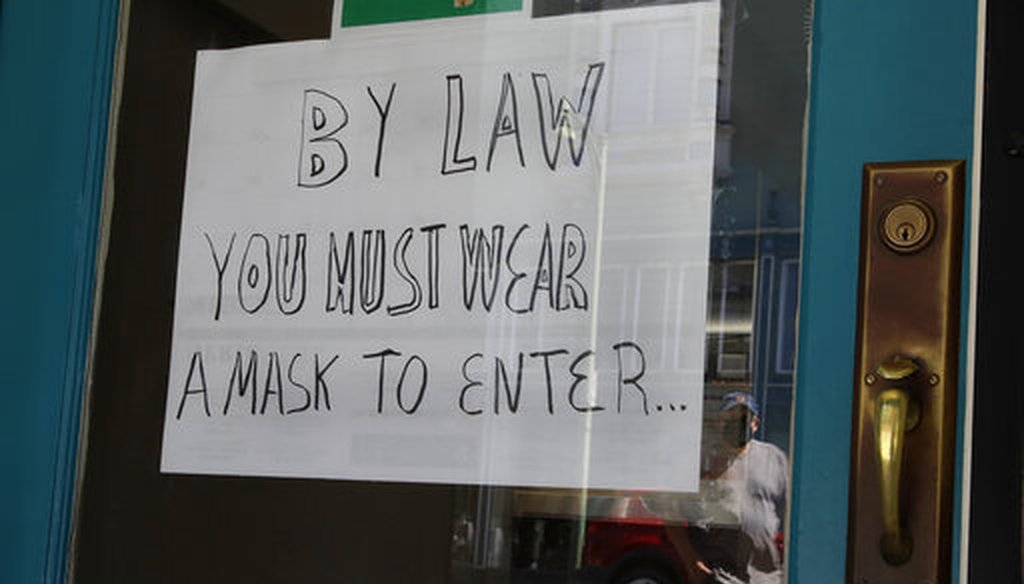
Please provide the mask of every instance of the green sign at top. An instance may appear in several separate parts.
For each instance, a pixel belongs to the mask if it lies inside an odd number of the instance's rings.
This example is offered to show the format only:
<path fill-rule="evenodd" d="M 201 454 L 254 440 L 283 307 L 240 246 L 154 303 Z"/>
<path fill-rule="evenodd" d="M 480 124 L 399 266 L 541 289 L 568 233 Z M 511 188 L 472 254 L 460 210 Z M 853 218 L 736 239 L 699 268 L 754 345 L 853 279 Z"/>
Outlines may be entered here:
<path fill-rule="evenodd" d="M 345 27 L 430 19 L 479 14 L 515 11 L 522 10 L 522 0 L 344 0 L 342 7 L 341 26 Z"/>

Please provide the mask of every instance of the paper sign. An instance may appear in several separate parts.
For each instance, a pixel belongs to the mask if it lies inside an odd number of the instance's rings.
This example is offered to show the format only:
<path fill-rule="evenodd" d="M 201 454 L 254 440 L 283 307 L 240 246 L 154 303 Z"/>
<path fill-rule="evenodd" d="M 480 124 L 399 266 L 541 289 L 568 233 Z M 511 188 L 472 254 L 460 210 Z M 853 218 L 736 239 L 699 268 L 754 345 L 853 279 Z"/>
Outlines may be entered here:
<path fill-rule="evenodd" d="M 200 53 L 197 62 L 181 236 L 162 463 L 163 472 L 564 487 L 696 489 L 700 446 L 718 27 L 717 5 L 695 4 L 493 27 L 452 36 L 410 34 L 382 39 L 355 38 Z"/>

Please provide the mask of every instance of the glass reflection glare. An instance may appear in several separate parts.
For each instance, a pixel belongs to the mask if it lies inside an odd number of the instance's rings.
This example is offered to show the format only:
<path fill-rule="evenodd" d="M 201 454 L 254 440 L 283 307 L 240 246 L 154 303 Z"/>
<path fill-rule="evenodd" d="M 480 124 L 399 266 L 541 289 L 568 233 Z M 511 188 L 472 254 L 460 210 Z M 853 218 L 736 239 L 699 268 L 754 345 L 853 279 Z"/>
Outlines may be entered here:
<path fill-rule="evenodd" d="M 461 501 L 455 513 L 458 536 L 453 543 L 452 581 L 461 582 L 652 582 L 656 583 L 743 582 L 778 583 L 784 581 L 784 533 L 789 467 L 786 452 L 789 448 L 802 207 L 801 185 L 809 4 L 806 0 L 783 0 L 767 8 L 736 0 L 723 0 L 711 236 L 709 254 L 701 482 L 698 493 L 575 491 L 483 487 L 460 490 Z M 621 8 L 648 3 L 533 2 L 534 12 L 551 14 Z M 630 276 L 656 290 L 663 281 L 655 270 L 638 270 Z M 601 215 L 622 213 L 611 201 L 600 208 Z M 604 274 L 622 286 L 631 268 L 624 265 L 622 276 Z"/>

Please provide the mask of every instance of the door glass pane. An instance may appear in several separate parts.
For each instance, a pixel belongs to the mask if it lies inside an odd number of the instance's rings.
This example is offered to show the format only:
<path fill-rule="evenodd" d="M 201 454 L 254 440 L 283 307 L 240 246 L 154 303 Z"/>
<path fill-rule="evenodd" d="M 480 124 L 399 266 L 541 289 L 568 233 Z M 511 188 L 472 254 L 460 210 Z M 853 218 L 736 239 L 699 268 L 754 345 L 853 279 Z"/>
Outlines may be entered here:
<path fill-rule="evenodd" d="M 218 356 L 203 372 L 230 371 L 242 337 L 254 347 L 268 338 L 307 347 L 326 337 L 351 354 L 367 339 L 389 337 L 423 347 L 458 345 L 468 357 L 450 379 L 487 389 L 460 394 L 463 414 L 506 411 L 580 407 L 568 393 L 581 370 L 619 390 L 586 406 L 645 408 L 651 430 L 605 428 L 597 410 L 574 419 L 576 434 L 540 424 L 535 436 L 488 430 L 479 443 L 452 443 L 458 456 L 423 441 L 424 434 L 361 433 L 353 437 L 356 462 L 367 468 L 401 448 L 422 479 L 304 474 L 295 456 L 258 456 L 294 434 L 229 445 L 203 434 L 202 421 L 237 406 L 185 379 L 185 394 L 174 394 L 181 340 L 192 302 L 204 310 L 211 298 L 185 298 L 190 248 L 222 258 L 230 281 L 227 243 L 245 219 L 203 239 L 192 238 L 200 203 L 195 197 L 204 134 L 229 145 L 234 138 L 197 123 L 208 105 L 195 84 L 231 86 L 233 75 L 261 75 L 224 66 L 213 81 L 196 73 L 196 51 L 327 38 L 334 8 L 328 0 L 305 0 L 284 5 L 259 0 L 132 3 L 118 125 L 112 215 L 89 419 L 89 449 L 80 490 L 75 572 L 80 581 L 495 582 L 783 582 L 802 209 L 802 161 L 810 7 L 807 0 L 694 2 L 628 1 L 501 3 L 500 13 L 422 22 L 424 31 L 482 55 L 502 54 L 516 30 L 541 35 L 565 22 L 583 22 L 565 45 L 564 62 L 576 64 L 592 47 L 594 30 L 613 49 L 605 86 L 617 88 L 596 128 L 624 142 L 604 142 L 553 122 L 562 151 L 541 150 L 498 115 L 490 150 L 438 152 L 441 173 L 490 172 L 493 154 L 497 172 L 567 161 L 590 148 L 597 181 L 554 202 L 528 191 L 506 208 L 474 199 L 465 214 L 450 220 L 446 236 L 459 243 L 459 223 L 505 214 L 504 242 L 518 236 L 541 261 L 524 291 L 502 285 L 492 308 L 442 322 L 361 319 L 315 321 L 282 341 L 273 322 L 258 330 L 247 320 L 242 277 L 225 292 L 224 320 L 239 327 L 204 340 Z M 569 488 L 550 469 L 504 468 L 499 454 L 544 447 L 545 432 L 581 445 L 558 471 L 581 482 Z M 622 472 L 601 474 L 598 466 L 616 460 L 616 439 L 633 448 L 643 439 L 664 450 L 660 469 L 632 468 L 628 453 L 617 459 Z M 499 246 L 498 231 L 462 234 L 462 254 L 494 253 L 514 277 L 513 252 Z M 346 29 L 336 35 L 359 35 L 368 56 L 405 42 L 406 28 Z M 574 241 L 592 254 L 578 280 L 551 282 L 574 268 L 543 267 L 544 254 L 564 261 Z M 688 54 L 697 64 L 705 47 L 717 47 L 717 65 L 705 76 L 680 74 L 676 57 Z M 519 109 L 542 108 L 544 78 L 518 77 Z M 684 5 L 717 7 L 717 25 L 703 31 L 699 17 L 658 21 Z M 709 162 L 705 180 L 695 186 L 677 159 L 658 160 L 665 151 Z M 668 401 L 644 392 L 645 384 L 690 387 L 696 402 Z M 708 140 L 679 145 L 680 128 L 699 118 L 706 109 Z M 667 420 L 695 413 L 693 440 L 658 444 L 659 435 L 685 436 Z M 347 64 L 348 54 L 310 44 L 279 48 Z M 577 93 L 557 104 L 583 120 L 588 84 L 581 76 Z M 462 455 L 484 466 L 448 481 L 438 466 L 456 466 Z M 397 210 L 431 221 L 430 206 L 409 197 Z M 447 89 L 464 91 L 504 92 L 449 75 Z M 255 156 L 220 166 L 224 174 L 273 163 Z M 548 208 L 574 211 L 579 224 L 545 223 Z M 365 241 L 364 225 L 339 218 L 335 245 L 349 231 Z M 400 394 L 390 408 L 410 414 L 421 402 Z M 225 466 L 202 472 L 193 463 L 221 456 Z M 351 165 L 369 172 L 373 157 L 352 154 Z M 352 385 L 377 379 L 372 369 L 352 374 Z M 513 308 L 539 301 L 543 307 L 525 318 Z M 707 96 L 686 111 L 674 96 Z M 302 214 L 284 205 L 277 214 L 285 224 Z M 239 53 L 213 53 L 203 59 L 232 63 Z M 674 464 L 692 459 L 692 485 Z M 261 414 L 278 399 L 264 384 Z M 323 172 L 315 157 L 299 185 Z M 380 15 L 353 1 L 345 14 Z M 411 162 L 417 149 L 386 143 Z M 380 116 L 390 101 L 370 90 Z M 430 56 L 409 54 L 408 73 Z M 696 237 L 702 253 L 693 259 L 676 248 L 692 249 Z M 651 484 L 651 477 L 680 477 L 680 483 Z M 692 323 L 682 307 L 705 307 Z M 176 472 L 159 471 L 173 451 Z M 552 394 L 552 363 L 562 385 Z M 264 67 L 271 68 L 278 53 L 267 52 Z M 573 347 L 544 357 L 543 348 Z M 447 14 L 472 0 L 437 9 Z M 200 421 L 178 431 L 178 419 Z M 230 119 L 229 107 L 209 120 Z"/>

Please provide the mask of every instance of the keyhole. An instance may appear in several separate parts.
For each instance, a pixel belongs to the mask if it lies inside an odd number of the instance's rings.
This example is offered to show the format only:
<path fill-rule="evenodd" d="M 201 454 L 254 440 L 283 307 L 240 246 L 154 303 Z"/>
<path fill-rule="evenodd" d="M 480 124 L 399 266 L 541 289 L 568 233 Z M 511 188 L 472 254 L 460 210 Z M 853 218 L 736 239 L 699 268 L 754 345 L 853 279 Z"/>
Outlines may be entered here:
<path fill-rule="evenodd" d="M 912 225 L 906 224 L 900 225 L 900 231 L 899 231 L 901 239 L 905 242 L 909 242 L 913 236 L 915 231 Z"/>

